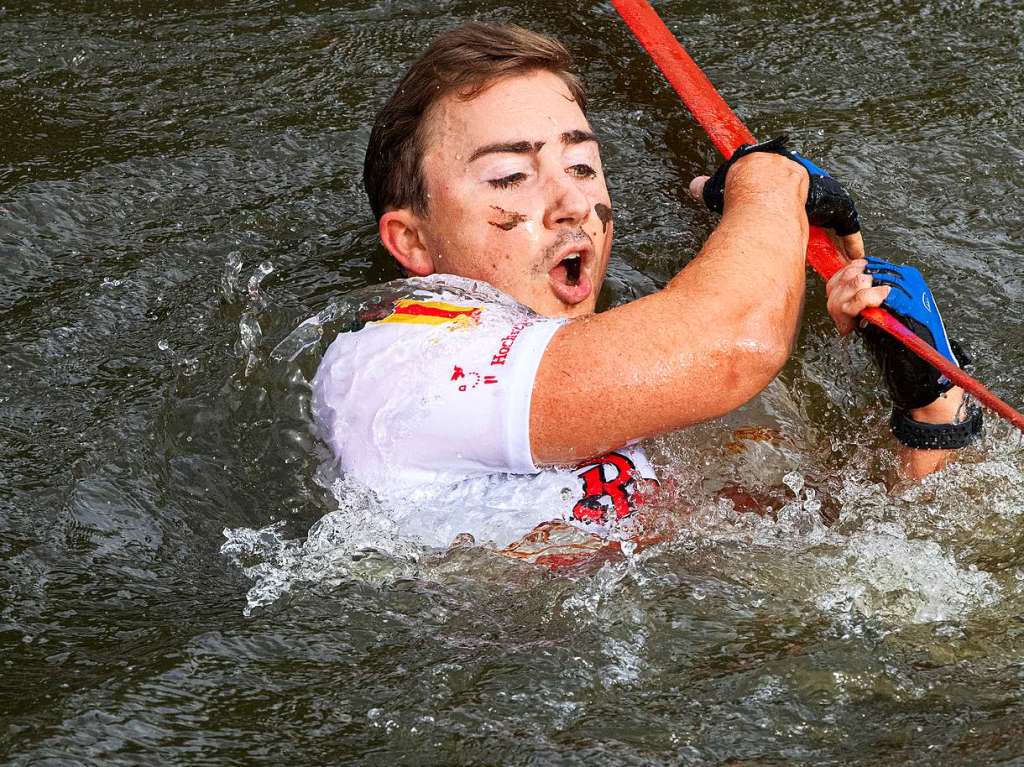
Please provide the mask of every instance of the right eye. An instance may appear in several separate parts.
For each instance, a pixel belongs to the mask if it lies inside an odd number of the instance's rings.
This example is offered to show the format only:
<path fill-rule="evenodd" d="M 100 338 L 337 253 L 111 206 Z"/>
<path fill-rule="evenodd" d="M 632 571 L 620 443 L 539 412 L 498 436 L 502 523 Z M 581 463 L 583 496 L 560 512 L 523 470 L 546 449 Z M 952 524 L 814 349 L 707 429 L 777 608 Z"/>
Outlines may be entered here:
<path fill-rule="evenodd" d="M 567 169 L 567 173 L 577 178 L 586 179 L 591 179 L 596 177 L 596 171 L 589 165 L 581 163 L 572 166 Z"/>
<path fill-rule="evenodd" d="M 514 187 L 524 180 L 527 174 L 519 172 L 497 179 L 488 180 L 488 183 L 495 188 L 506 189 Z"/>

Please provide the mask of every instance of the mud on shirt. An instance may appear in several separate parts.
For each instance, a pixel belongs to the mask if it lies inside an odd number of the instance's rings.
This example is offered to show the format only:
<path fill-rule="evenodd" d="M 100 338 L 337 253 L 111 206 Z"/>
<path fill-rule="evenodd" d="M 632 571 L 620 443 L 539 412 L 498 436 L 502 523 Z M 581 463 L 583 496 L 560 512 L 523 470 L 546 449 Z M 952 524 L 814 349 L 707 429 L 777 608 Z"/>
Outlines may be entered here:
<path fill-rule="evenodd" d="M 533 463 L 529 435 L 530 402 L 537 369 L 548 342 L 566 320 L 542 317 L 486 284 L 448 275 L 404 281 L 409 291 L 357 331 L 339 334 L 326 352 L 313 381 L 313 416 L 322 439 L 328 444 L 346 475 L 371 487 L 388 505 L 401 532 L 434 546 L 445 546 L 460 532 L 503 546 L 526 534 L 542 521 L 563 520 L 590 531 L 611 534 L 628 530 L 634 510 L 656 476 L 641 448 L 632 445 L 575 468 L 540 468 Z"/>

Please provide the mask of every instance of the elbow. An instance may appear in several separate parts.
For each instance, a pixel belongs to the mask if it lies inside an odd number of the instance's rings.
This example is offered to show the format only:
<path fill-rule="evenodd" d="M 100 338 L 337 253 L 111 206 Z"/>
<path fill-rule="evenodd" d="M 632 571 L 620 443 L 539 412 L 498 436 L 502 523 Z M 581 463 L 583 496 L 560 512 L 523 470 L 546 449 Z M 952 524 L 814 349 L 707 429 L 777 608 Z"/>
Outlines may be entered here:
<path fill-rule="evenodd" d="M 790 294 L 782 306 L 764 306 L 756 307 L 746 315 L 741 323 L 737 337 L 737 356 L 748 369 L 747 373 L 760 382 L 757 392 L 769 384 L 783 369 L 792 353 L 798 335 L 802 310 L 802 300 Z"/>
<path fill-rule="evenodd" d="M 777 321 L 773 323 L 753 322 L 746 324 L 743 332 L 737 334 L 730 345 L 729 388 L 734 394 L 734 407 L 738 407 L 759 394 L 782 370 L 790 357 L 796 337 L 795 327 L 791 329 Z"/>
<path fill-rule="evenodd" d="M 777 314 L 757 321 L 757 330 L 750 333 L 745 341 L 746 345 L 751 348 L 753 354 L 758 360 L 757 365 L 765 370 L 767 376 L 766 385 L 780 373 L 788 361 L 794 348 L 799 328 L 799 317 L 781 316 Z"/>
<path fill-rule="evenodd" d="M 783 369 L 789 358 L 792 348 L 792 341 L 776 336 L 770 337 L 755 337 L 744 339 L 739 345 L 736 357 L 744 368 L 744 373 L 754 388 L 751 397 L 763 390 Z"/>

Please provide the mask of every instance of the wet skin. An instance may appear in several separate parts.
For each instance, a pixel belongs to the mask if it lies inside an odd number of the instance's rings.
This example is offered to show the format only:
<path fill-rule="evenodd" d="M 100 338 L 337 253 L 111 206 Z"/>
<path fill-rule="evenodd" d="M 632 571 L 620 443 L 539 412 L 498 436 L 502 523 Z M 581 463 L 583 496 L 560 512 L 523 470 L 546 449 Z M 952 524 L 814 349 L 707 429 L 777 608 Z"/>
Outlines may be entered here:
<path fill-rule="evenodd" d="M 593 313 L 609 259 L 613 231 L 605 217 L 611 210 L 598 144 L 586 119 L 561 79 L 546 71 L 501 79 L 468 101 L 450 94 L 432 109 L 426 135 L 423 169 L 429 200 L 422 215 L 407 209 L 387 212 L 379 222 L 382 242 L 411 274 L 451 273 L 488 282 L 541 314 L 552 316 L 579 316 Z"/>
<path fill-rule="evenodd" d="M 490 207 L 497 212 L 499 220 L 489 220 L 490 224 L 504 231 L 508 231 L 527 220 L 527 216 L 516 211 L 508 211 L 495 204 Z"/>

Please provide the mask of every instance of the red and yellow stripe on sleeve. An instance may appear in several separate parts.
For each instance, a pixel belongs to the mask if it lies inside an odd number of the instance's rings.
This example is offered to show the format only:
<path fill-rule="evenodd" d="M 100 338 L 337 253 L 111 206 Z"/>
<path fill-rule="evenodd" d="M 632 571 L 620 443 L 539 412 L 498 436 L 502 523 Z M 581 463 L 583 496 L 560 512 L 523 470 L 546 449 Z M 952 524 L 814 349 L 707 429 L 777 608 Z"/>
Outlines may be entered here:
<path fill-rule="evenodd" d="M 472 307 L 460 306 L 439 301 L 418 301 L 410 299 L 402 299 L 396 304 L 392 313 L 379 322 L 386 323 L 420 324 L 431 325 L 442 325 L 452 323 L 457 325 L 478 324 L 481 312 L 480 307 Z"/>

